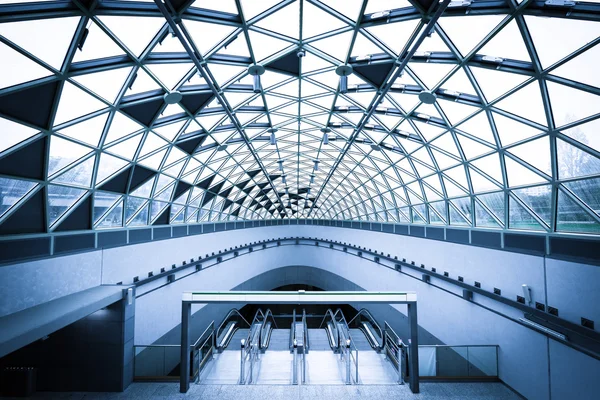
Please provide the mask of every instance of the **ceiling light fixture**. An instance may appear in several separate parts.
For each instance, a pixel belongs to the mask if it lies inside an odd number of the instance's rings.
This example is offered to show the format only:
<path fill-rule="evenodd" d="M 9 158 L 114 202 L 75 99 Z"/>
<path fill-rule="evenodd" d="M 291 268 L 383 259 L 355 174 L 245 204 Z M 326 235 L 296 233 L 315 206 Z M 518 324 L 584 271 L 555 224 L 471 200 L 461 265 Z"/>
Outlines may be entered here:
<path fill-rule="evenodd" d="M 275 128 L 271 128 L 267 130 L 270 134 L 270 145 L 276 145 L 277 143 L 277 139 L 275 135 L 275 131 L 276 132 L 279 130 Z"/>
<path fill-rule="evenodd" d="M 436 94 L 434 92 L 427 90 L 425 90 L 420 92 L 418 96 L 420 101 L 426 104 L 434 104 L 437 98 Z"/>
<path fill-rule="evenodd" d="M 342 64 L 337 67 L 335 71 L 338 76 L 340 76 L 340 82 L 339 89 L 340 93 L 344 94 L 347 93 L 348 89 L 348 75 L 352 74 L 353 70 L 352 66 L 350 65 Z"/>
<path fill-rule="evenodd" d="M 317 171 L 319 170 L 319 165 L 320 161 L 318 160 L 314 160 L 314 170 Z"/>
<path fill-rule="evenodd" d="M 256 64 L 249 67 L 248 68 L 248 74 L 252 76 L 253 78 L 253 92 L 257 94 L 261 93 L 262 89 L 261 86 L 260 75 L 265 74 L 265 67 L 259 64 Z"/>
<path fill-rule="evenodd" d="M 323 136 L 322 143 L 324 145 L 328 145 L 329 143 L 329 138 L 328 134 L 330 131 L 331 130 L 327 128 L 323 128 L 322 127 L 321 132 L 323 132 Z"/>
<path fill-rule="evenodd" d="M 181 92 L 177 91 L 170 91 L 163 96 L 165 103 L 169 104 L 170 105 L 178 103 L 182 100 L 182 96 Z"/>

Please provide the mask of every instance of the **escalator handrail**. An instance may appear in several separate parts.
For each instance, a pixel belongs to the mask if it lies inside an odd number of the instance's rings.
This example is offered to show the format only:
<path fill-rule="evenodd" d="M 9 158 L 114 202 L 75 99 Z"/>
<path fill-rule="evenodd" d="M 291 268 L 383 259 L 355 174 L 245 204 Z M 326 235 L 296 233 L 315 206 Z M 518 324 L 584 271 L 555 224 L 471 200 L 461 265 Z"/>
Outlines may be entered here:
<path fill-rule="evenodd" d="M 216 332 L 216 338 L 219 338 L 222 330 L 231 316 L 235 313 L 236 314 L 250 327 L 251 325 L 243 316 L 239 311 L 238 309 L 234 308 L 227 313 L 227 314 L 219 326 Z"/>
<path fill-rule="evenodd" d="M 383 332 L 380 326 L 372 315 L 366 308 L 362 308 L 348 323 L 348 326 L 357 318 L 361 315 L 365 315 L 370 321 L 372 326 L 374 326 L 376 330 L 377 330 L 382 341 L 384 337 Z M 383 343 L 377 343 L 378 347 L 383 347 Z"/>
<path fill-rule="evenodd" d="M 193 347 L 195 349 L 199 348 L 198 345 L 200 341 L 204 338 L 205 334 L 207 334 L 211 329 L 212 327 L 212 333 L 208 335 L 207 335 L 206 339 L 210 337 L 213 332 L 214 334 L 214 323 L 215 321 L 213 320 L 202 333 L 198 338 L 195 343 L 190 346 Z M 203 346 L 205 342 L 205 339 L 202 344 Z"/>
<path fill-rule="evenodd" d="M 265 330 L 267 326 L 267 321 L 270 315 L 272 323 L 271 328 L 272 330 L 274 326 L 274 328 L 277 329 L 277 325 L 272 312 L 270 309 L 267 309 L 265 313 L 263 315 L 261 310 L 259 310 L 263 316 L 263 323 L 260 334 L 260 347 L 262 350 L 263 346 L 263 341 L 264 343 L 263 337 L 265 334 Z M 266 347 L 264 348 L 268 348 L 268 342 Z"/>
<path fill-rule="evenodd" d="M 388 335 L 392 340 L 393 338 L 392 344 L 397 347 L 400 340 L 401 340 L 399 336 L 387 322 L 386 320 L 384 323 L 384 330 L 386 334 L 384 337 L 384 343 L 383 342 L 384 348 L 387 343 L 387 339 L 386 341 L 385 339 Z"/>

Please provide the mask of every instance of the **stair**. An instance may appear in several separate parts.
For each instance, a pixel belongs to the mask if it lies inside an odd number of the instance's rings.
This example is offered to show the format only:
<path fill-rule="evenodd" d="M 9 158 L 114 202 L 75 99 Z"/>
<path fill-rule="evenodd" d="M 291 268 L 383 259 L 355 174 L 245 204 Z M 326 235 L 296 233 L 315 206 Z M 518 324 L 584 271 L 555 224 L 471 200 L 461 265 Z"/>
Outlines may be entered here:
<path fill-rule="evenodd" d="M 199 383 L 209 385 L 236 384 L 238 383 L 240 374 L 240 362 L 241 352 L 238 350 L 226 350 L 221 353 L 216 355 L 214 359 L 210 361 L 206 368 L 202 372 L 200 376 Z"/>
<path fill-rule="evenodd" d="M 372 348 L 363 331 L 359 329 L 350 329 L 350 333 L 355 346 L 360 351 L 364 350 L 368 350 L 373 351 L 373 348 Z"/>
<path fill-rule="evenodd" d="M 257 364 L 256 378 L 255 383 L 258 384 L 283 385 L 281 384 L 289 385 L 292 381 L 292 357 L 287 349 L 287 348 L 283 351 L 272 351 L 270 347 L 269 350 L 259 356 L 259 361 Z M 286 346 L 289 340 L 289 336 L 286 340 Z"/>
<path fill-rule="evenodd" d="M 308 329 L 309 341 L 310 339 L 309 348 L 311 351 L 318 350 L 316 351 L 325 350 L 331 350 L 328 339 L 327 334 L 325 329 Z"/>
<path fill-rule="evenodd" d="M 249 331 L 248 329 L 238 329 L 234 334 L 232 338 L 227 347 L 227 350 L 239 350 L 241 345 L 241 340 L 247 338 Z"/>
<path fill-rule="evenodd" d="M 275 351 L 284 350 L 289 351 L 289 343 L 290 329 L 273 329 L 270 340 L 268 351 Z"/>

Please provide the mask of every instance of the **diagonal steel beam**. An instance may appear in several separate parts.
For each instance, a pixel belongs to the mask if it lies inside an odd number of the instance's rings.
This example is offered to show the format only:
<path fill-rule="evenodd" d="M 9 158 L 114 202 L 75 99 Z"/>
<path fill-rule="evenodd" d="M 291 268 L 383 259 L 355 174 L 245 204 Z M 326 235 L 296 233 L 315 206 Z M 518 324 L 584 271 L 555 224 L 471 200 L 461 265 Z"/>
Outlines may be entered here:
<path fill-rule="evenodd" d="M 374 113 L 377 105 L 381 102 L 396 80 L 404 70 L 410 60 L 431 31 L 434 29 L 435 25 L 449 4 L 451 0 L 444 0 L 437 9 L 417 38 L 413 37 L 412 46 L 408 53 L 400 55 L 396 61 L 398 67 L 392 76 L 373 99 L 369 107 L 369 111 L 364 115 L 349 139 L 342 153 L 336 161 L 322 185 L 309 211 L 308 215 L 310 216 L 322 193 L 338 166 L 341 162 L 366 123 Z"/>
<path fill-rule="evenodd" d="M 187 31 L 179 26 L 180 19 L 178 17 L 178 22 L 173 18 L 172 13 L 168 10 L 166 5 L 160 0 L 154 0 L 160 11 L 188 54 L 201 75 L 205 79 L 216 98 L 223 108 L 249 149 L 275 194 L 280 204 L 283 205 L 283 203 L 274 184 L 270 178 L 269 174 L 252 148 L 250 141 L 243 129 L 241 124 L 235 115 L 231 106 L 212 80 L 206 69 L 206 62 Z M 170 0 L 165 0 L 171 9 Z"/>

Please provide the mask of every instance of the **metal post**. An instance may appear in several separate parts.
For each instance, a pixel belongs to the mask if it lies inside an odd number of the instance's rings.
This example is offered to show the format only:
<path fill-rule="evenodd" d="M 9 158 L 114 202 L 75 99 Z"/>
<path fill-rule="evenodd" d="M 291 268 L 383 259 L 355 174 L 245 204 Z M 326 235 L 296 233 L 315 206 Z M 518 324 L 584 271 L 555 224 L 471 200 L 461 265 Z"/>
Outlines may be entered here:
<path fill-rule="evenodd" d="M 250 375 L 248 383 L 251 384 L 253 380 L 253 372 L 254 358 L 254 354 L 255 348 L 254 350 L 255 345 L 251 343 L 250 348 L 250 356 L 249 360 L 250 364 Z"/>
<path fill-rule="evenodd" d="M 297 341 L 298 340 L 294 339 L 293 344 L 293 382 L 292 382 L 295 386 L 297 383 Z"/>
<path fill-rule="evenodd" d="M 418 331 L 417 310 L 417 306 L 416 302 L 407 304 L 409 324 L 410 338 L 409 363 L 409 370 L 410 378 L 409 382 L 412 393 L 419 393 L 419 371 L 418 348 Z"/>
<path fill-rule="evenodd" d="M 186 393 L 189 389 L 190 368 L 189 351 L 190 346 L 189 337 L 189 322 L 191 315 L 191 302 L 182 301 L 181 341 L 180 362 L 180 393 Z"/>
<path fill-rule="evenodd" d="M 399 339 L 397 344 L 398 348 L 397 352 L 398 368 L 398 382 L 400 385 L 404 385 L 403 368 L 403 353 L 402 349 L 403 347 L 403 343 L 401 339 Z"/>
<path fill-rule="evenodd" d="M 306 354 L 305 347 L 303 347 L 302 364 L 302 383 L 305 384 L 306 382 L 306 359 L 305 361 Z"/>
<path fill-rule="evenodd" d="M 245 358 L 245 339 L 241 339 L 241 349 L 240 368 L 240 377 L 239 384 L 244 384 L 244 380 Z"/>
<path fill-rule="evenodd" d="M 349 385 L 351 384 L 351 371 L 350 350 L 350 339 L 347 339 L 346 342 L 345 350 L 346 360 L 346 384 Z"/>

